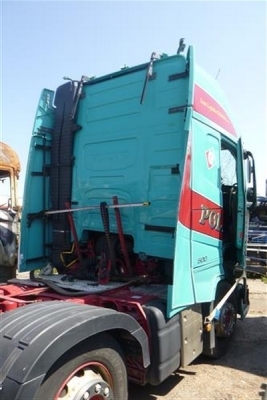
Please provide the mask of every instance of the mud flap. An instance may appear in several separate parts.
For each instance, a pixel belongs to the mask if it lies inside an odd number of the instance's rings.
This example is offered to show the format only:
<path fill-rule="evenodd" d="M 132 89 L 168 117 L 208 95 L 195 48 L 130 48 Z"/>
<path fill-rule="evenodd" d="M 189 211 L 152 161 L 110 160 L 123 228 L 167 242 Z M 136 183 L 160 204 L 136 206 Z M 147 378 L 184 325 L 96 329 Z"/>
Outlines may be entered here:
<path fill-rule="evenodd" d="M 181 332 L 182 336 L 181 341 L 182 344 L 181 349 L 181 366 L 185 367 L 191 363 L 196 357 L 202 353 L 203 349 L 203 323 L 201 305 L 197 304 L 181 312 Z"/>

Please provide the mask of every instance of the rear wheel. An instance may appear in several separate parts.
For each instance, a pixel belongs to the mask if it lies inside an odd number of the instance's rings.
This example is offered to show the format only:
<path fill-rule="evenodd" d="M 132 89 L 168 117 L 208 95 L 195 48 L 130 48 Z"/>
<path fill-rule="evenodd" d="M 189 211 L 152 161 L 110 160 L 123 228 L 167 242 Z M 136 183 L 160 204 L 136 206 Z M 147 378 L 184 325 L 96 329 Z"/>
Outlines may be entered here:
<path fill-rule="evenodd" d="M 94 338 L 89 338 L 90 345 L 84 342 L 83 345 L 72 350 L 62 357 L 52 368 L 36 395 L 35 400 L 43 399 L 50 400 L 103 400 L 127 400 L 128 396 L 127 391 L 127 374 L 120 347 L 108 334 L 102 334 Z"/>

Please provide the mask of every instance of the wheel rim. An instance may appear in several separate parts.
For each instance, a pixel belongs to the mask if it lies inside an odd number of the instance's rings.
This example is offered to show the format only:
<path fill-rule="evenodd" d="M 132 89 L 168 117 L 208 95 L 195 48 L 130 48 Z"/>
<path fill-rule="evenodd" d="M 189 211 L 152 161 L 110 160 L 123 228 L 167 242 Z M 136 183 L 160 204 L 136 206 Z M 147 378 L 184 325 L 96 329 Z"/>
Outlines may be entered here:
<path fill-rule="evenodd" d="M 107 368 L 103 365 L 99 363 L 94 362 L 80 367 L 71 374 L 67 378 L 63 383 L 59 389 L 56 395 L 54 400 L 114 400 L 112 386 L 112 379 L 110 374 Z"/>
<path fill-rule="evenodd" d="M 236 321 L 236 312 L 234 307 L 230 302 L 226 302 L 228 303 L 225 303 L 221 310 L 219 319 L 216 325 L 216 333 L 218 337 L 227 338 L 231 337 L 233 334 L 235 329 Z"/>

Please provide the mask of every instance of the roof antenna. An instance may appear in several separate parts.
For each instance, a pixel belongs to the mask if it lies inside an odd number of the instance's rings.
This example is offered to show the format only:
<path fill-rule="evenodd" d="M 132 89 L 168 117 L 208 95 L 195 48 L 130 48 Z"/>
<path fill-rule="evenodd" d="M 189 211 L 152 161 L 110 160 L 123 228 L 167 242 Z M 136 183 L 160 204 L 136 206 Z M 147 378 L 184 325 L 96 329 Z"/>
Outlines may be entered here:
<path fill-rule="evenodd" d="M 144 97 L 146 89 L 147 84 L 149 79 L 151 79 L 153 75 L 153 64 L 155 60 L 159 59 L 159 57 L 154 51 L 151 55 L 150 61 L 147 68 L 146 76 L 145 81 L 143 87 L 142 93 L 141 95 L 140 104 L 143 104 Z"/>
<path fill-rule="evenodd" d="M 179 54 L 184 51 L 186 44 L 185 46 L 184 40 L 186 39 L 182 38 L 181 38 L 179 42 L 179 47 L 177 51 L 177 54 Z"/>
<path fill-rule="evenodd" d="M 221 69 L 219 67 L 219 69 L 216 76 L 215 80 L 217 80 L 218 77 Z"/>

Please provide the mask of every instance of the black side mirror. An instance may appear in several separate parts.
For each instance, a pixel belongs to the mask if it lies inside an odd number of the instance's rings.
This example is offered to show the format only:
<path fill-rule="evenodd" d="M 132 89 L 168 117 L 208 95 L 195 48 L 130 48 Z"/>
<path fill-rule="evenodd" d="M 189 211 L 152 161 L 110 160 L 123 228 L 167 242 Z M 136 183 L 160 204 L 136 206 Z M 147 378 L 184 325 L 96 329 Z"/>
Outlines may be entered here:
<path fill-rule="evenodd" d="M 254 202 L 255 196 L 255 189 L 253 187 L 249 187 L 251 188 L 248 188 L 247 193 L 247 201 L 250 202 Z"/>

